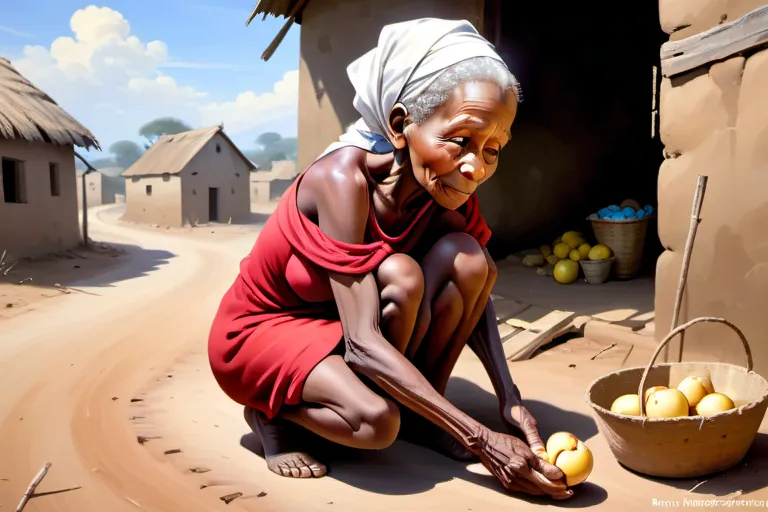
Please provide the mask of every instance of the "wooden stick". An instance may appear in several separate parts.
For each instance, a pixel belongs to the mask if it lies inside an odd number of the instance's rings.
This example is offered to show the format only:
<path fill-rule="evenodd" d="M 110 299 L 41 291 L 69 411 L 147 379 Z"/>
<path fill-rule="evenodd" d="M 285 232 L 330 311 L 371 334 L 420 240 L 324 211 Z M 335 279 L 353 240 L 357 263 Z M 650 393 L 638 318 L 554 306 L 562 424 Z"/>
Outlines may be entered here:
<path fill-rule="evenodd" d="M 691 218 L 688 236 L 686 242 L 681 270 L 673 313 L 670 331 L 675 329 L 678 325 L 683 295 L 690 263 L 693 246 L 698 226 L 701 220 L 700 215 L 708 177 L 703 175 L 698 176 L 694 197 Z M 680 340 L 678 358 L 677 362 L 681 362 L 684 344 L 684 333 L 680 333 Z M 665 348 L 665 360 L 668 360 L 668 344 Z"/>
<path fill-rule="evenodd" d="M 288 14 L 287 21 L 267 48 L 263 53 L 261 57 L 263 61 L 268 61 L 286 35 L 293 24 L 296 17 L 307 2 L 307 0 L 298 0 L 291 10 Z"/>
<path fill-rule="evenodd" d="M 23 496 L 22 497 L 16 509 L 16 512 L 22 512 L 26 505 L 28 501 L 33 495 L 36 488 L 42 480 L 47 473 L 52 464 L 50 462 L 46 461 L 43 467 L 32 480 Z"/>

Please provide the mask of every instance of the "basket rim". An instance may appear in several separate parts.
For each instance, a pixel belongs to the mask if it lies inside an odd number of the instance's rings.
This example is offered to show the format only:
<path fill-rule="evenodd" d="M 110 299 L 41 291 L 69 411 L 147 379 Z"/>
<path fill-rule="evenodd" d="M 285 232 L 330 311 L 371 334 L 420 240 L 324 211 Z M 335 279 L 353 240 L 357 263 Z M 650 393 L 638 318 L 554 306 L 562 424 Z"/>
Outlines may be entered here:
<path fill-rule="evenodd" d="M 613 219 L 598 219 L 588 218 L 589 221 L 593 223 L 616 224 L 635 224 L 645 222 L 647 222 L 651 219 L 656 217 L 655 211 L 653 214 L 646 216 L 641 219 L 611 220 Z"/>
<path fill-rule="evenodd" d="M 595 265 L 604 264 L 609 262 L 613 262 L 615 260 L 615 256 L 608 257 L 610 258 L 599 260 L 579 260 L 579 263 L 583 265 L 585 264 L 590 265 Z"/>
<path fill-rule="evenodd" d="M 768 380 L 760 374 L 754 371 L 749 371 L 743 366 L 729 363 L 702 361 L 662 363 L 655 364 L 652 368 L 669 367 L 687 364 L 698 364 L 717 365 L 735 368 L 742 371 L 746 375 L 750 374 L 759 377 L 766 385 L 763 395 L 753 401 L 738 407 L 709 416 L 694 415 L 670 418 L 655 418 L 623 415 L 615 413 L 593 402 L 590 398 L 591 392 L 597 383 L 611 376 L 631 371 L 645 371 L 646 366 L 635 366 L 614 371 L 598 377 L 589 384 L 585 392 L 584 399 L 591 408 L 602 415 L 610 417 L 616 420 L 643 425 L 647 423 L 658 424 L 679 422 L 701 423 L 714 421 L 729 416 L 742 414 L 759 406 L 768 399 Z"/>

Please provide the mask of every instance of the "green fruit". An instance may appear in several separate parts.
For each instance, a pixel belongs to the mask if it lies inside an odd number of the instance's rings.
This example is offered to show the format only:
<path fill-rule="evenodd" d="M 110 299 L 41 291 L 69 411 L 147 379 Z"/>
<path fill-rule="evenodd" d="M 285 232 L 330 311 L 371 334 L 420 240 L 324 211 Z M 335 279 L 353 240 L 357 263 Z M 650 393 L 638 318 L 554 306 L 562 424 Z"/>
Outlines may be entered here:
<path fill-rule="evenodd" d="M 578 278 L 579 270 L 579 264 L 572 260 L 568 259 L 564 259 L 557 262 L 554 269 L 554 279 L 561 284 L 568 284 L 573 282 Z"/>

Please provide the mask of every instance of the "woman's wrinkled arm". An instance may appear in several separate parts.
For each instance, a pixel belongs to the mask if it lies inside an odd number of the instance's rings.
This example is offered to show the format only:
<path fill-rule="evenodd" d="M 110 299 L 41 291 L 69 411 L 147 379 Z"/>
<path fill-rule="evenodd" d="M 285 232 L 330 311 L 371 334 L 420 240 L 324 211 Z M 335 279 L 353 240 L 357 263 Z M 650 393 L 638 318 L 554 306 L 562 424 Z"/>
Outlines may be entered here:
<path fill-rule="evenodd" d="M 400 403 L 448 432 L 470 450 L 477 452 L 476 439 L 486 428 L 455 407 L 437 392 L 411 362 L 385 339 L 379 327 L 380 315 L 379 290 L 373 273 L 357 276 L 330 273 L 330 282 L 341 320 L 346 348 L 345 362 L 354 370 L 368 377 Z M 328 184 L 326 190 L 318 190 L 315 194 L 319 226 L 326 235 L 338 241 L 355 244 L 363 243 L 369 208 L 367 185 L 362 177 L 344 172 L 327 172 L 325 177 Z"/>

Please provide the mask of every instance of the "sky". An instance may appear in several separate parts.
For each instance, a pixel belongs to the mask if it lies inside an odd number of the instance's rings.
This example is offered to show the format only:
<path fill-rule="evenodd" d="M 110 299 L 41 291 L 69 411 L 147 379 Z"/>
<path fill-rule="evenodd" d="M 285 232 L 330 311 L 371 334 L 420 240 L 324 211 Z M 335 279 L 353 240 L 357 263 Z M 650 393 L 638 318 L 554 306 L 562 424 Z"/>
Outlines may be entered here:
<path fill-rule="evenodd" d="M 256 148 L 255 140 L 260 133 L 272 130 L 286 137 L 297 134 L 297 104 L 300 25 L 295 24 L 267 63 L 259 57 L 285 23 L 285 18 L 257 18 L 246 28 L 245 22 L 258 0 L 106 0 L 102 3 L 66 0 L 0 0 L 0 55 L 10 60 L 16 69 L 92 132 L 101 144 L 102 152 L 88 152 L 90 158 L 107 158 L 109 145 L 119 140 L 145 141 L 137 134 L 141 125 L 156 118 L 169 116 L 181 119 L 194 128 L 224 124 L 225 131 L 242 150 Z"/>

